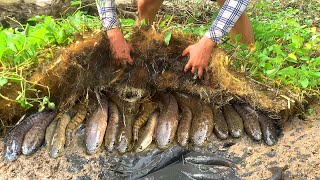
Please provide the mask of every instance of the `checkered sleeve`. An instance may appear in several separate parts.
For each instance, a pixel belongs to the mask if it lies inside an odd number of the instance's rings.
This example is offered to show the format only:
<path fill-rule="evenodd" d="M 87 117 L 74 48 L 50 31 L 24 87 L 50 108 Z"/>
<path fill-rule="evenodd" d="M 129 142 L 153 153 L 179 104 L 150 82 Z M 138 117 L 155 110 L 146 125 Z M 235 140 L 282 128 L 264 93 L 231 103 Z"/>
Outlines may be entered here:
<path fill-rule="evenodd" d="M 230 32 L 231 29 L 245 10 L 249 3 L 249 0 L 226 0 L 224 4 L 218 14 L 217 18 L 209 29 L 205 34 L 205 36 L 209 38 L 218 44 L 226 34 Z"/>
<path fill-rule="evenodd" d="M 114 1 L 115 0 L 96 0 L 96 3 L 99 14 L 102 24 L 104 30 L 107 30 L 119 27 L 120 25 L 117 16 L 116 9 L 116 5 Z"/>

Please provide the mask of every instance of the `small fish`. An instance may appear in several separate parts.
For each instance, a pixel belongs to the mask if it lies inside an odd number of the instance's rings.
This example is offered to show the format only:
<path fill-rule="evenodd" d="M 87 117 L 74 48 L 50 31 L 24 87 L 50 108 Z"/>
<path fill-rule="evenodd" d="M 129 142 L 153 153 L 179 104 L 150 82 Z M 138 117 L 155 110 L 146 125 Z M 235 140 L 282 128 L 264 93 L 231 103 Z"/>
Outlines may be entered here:
<path fill-rule="evenodd" d="M 53 112 L 49 111 L 41 111 L 43 112 L 38 112 L 31 115 L 26 118 L 20 123 L 11 129 L 11 130 L 5 139 L 5 149 L 4 147 L 5 153 L 5 157 L 8 161 L 12 161 L 16 160 L 18 156 L 21 152 L 22 143 L 26 133 L 31 129 L 33 125 L 38 123 L 47 118 Z"/>
<path fill-rule="evenodd" d="M 148 119 L 150 115 L 156 108 L 157 107 L 155 103 L 149 101 L 142 104 L 142 108 L 138 117 L 135 121 L 133 127 L 133 135 L 134 141 L 137 141 L 138 139 L 139 131 L 141 127 L 145 125 L 148 120 Z"/>
<path fill-rule="evenodd" d="M 46 129 L 45 138 L 45 147 L 49 148 L 50 149 L 52 139 L 57 123 L 57 118 L 54 118 L 54 119 Z"/>
<path fill-rule="evenodd" d="M 228 104 L 223 107 L 223 114 L 228 126 L 229 132 L 230 133 L 232 137 L 239 138 L 243 133 L 243 121 L 241 117 L 239 115 L 234 109 L 231 105 Z"/>
<path fill-rule="evenodd" d="M 214 120 L 214 131 L 218 138 L 222 139 L 223 140 L 228 138 L 228 127 L 223 115 L 220 109 L 213 108 Z"/>
<path fill-rule="evenodd" d="M 122 154 L 130 150 L 132 139 L 132 125 L 134 120 L 134 116 L 132 114 L 126 113 L 125 114 L 123 119 L 123 123 L 120 130 L 118 142 L 118 146 L 117 148 L 119 152 L 120 153 Z"/>
<path fill-rule="evenodd" d="M 177 102 L 175 98 L 172 94 L 166 94 L 162 93 L 160 96 L 160 99 L 164 107 L 160 113 L 158 124 L 156 128 L 156 143 L 158 147 L 158 148 L 163 149 L 167 148 L 169 145 L 173 143 L 178 124 L 178 106 Z"/>
<path fill-rule="evenodd" d="M 182 146 L 187 146 L 189 142 L 189 133 L 191 128 L 191 124 L 193 117 L 191 109 L 186 104 L 180 103 L 179 102 L 179 107 L 181 110 L 181 117 L 178 125 L 177 134 L 177 139 L 178 143 Z"/>
<path fill-rule="evenodd" d="M 260 141 L 262 138 L 262 134 L 258 118 L 258 115 L 250 106 L 242 104 L 233 104 L 233 106 L 238 113 L 240 115 L 244 122 L 244 129 L 249 136 L 253 139 L 257 141 Z"/>
<path fill-rule="evenodd" d="M 213 130 L 213 114 L 211 108 L 206 104 L 203 105 L 199 105 L 200 110 L 198 110 L 198 113 L 194 114 L 194 118 L 192 122 L 191 131 L 191 139 L 194 145 L 200 147 L 204 146 L 208 139 L 212 134 Z"/>
<path fill-rule="evenodd" d="M 118 129 L 120 117 L 120 113 L 118 108 L 117 105 L 112 102 L 109 102 L 109 111 L 108 124 L 105 135 L 105 143 L 106 149 L 110 152 L 112 152 L 116 144 L 117 137 L 119 129 L 118 131 Z"/>
<path fill-rule="evenodd" d="M 184 158 L 185 162 L 194 164 L 211 165 L 216 165 L 228 167 L 233 169 L 234 170 L 238 169 L 238 167 L 230 160 L 222 157 L 218 157 L 214 155 L 204 155 L 197 153 L 195 154 L 197 155 L 190 154 L 188 155 Z"/>
<path fill-rule="evenodd" d="M 159 114 L 159 112 L 153 112 L 148 119 L 148 122 L 144 131 L 141 137 L 138 141 L 136 145 L 135 150 L 136 153 L 144 151 L 152 142 L 155 129 L 158 120 Z"/>
<path fill-rule="evenodd" d="M 259 120 L 263 136 L 263 138 L 266 144 L 270 146 L 274 145 L 277 141 L 277 133 L 275 125 L 273 121 L 274 120 L 270 118 L 264 114 L 260 112 L 258 113 L 259 117 Z"/>
<path fill-rule="evenodd" d="M 86 129 L 85 138 L 85 142 L 86 150 L 88 154 L 92 154 L 96 153 L 99 149 L 103 141 L 103 140 L 107 126 L 108 114 L 108 101 L 105 99 L 101 99 L 100 103 L 97 108 L 87 122 Z"/>
<path fill-rule="evenodd" d="M 46 129 L 48 126 L 53 120 L 56 115 L 56 113 L 51 113 L 44 119 L 40 122 L 34 125 L 25 135 L 22 147 L 22 153 L 25 155 L 30 155 L 37 151 L 43 143 L 44 142 Z"/>
<path fill-rule="evenodd" d="M 57 124 L 53 134 L 51 142 L 49 146 L 49 153 L 50 157 L 55 158 L 61 155 L 64 149 L 65 143 L 65 132 L 67 125 L 71 119 L 69 115 L 66 113 L 59 113 L 56 117 Z"/>
<path fill-rule="evenodd" d="M 190 173 L 182 171 L 182 173 L 183 173 L 190 178 L 197 180 L 221 180 L 219 179 L 223 180 L 224 178 L 224 177 L 218 174 L 212 173 Z"/>
<path fill-rule="evenodd" d="M 88 103 L 89 101 L 87 97 L 83 102 L 81 102 L 76 111 L 77 111 L 76 115 L 74 116 L 68 124 L 66 130 L 66 146 L 69 146 L 70 143 L 75 130 L 85 119 L 87 113 Z"/>

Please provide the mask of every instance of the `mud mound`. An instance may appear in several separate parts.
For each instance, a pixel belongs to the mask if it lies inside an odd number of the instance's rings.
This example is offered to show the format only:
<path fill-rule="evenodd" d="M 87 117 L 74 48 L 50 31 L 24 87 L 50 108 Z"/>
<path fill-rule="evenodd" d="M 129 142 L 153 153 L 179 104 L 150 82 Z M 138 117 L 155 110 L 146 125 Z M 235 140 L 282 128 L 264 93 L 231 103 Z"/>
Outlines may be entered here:
<path fill-rule="evenodd" d="M 205 74 L 203 79 L 196 78 L 192 73 L 183 73 L 183 67 L 188 62 L 188 57 L 182 57 L 181 53 L 187 46 L 196 41 L 195 37 L 174 32 L 168 46 L 164 42 L 164 35 L 153 31 L 148 31 L 136 30 L 130 40 L 135 50 L 132 56 L 135 62 L 134 65 L 122 68 L 115 65 L 115 61 L 111 57 L 110 47 L 108 41 L 102 33 L 94 34 L 82 41 L 74 43 L 70 47 L 63 49 L 52 63 L 45 65 L 32 76 L 30 80 L 39 84 L 50 87 L 51 97 L 58 107 L 59 111 L 66 112 L 89 91 L 89 93 L 95 90 L 106 90 L 116 93 L 126 102 L 137 102 L 145 100 L 157 91 L 165 91 L 163 90 L 186 92 L 198 96 L 205 101 L 220 106 L 224 105 L 231 101 L 240 101 L 247 102 L 254 108 L 270 113 L 274 117 L 286 120 L 292 112 L 292 105 L 290 106 L 291 97 L 278 90 L 267 88 L 254 82 L 229 68 L 227 64 L 228 58 L 221 49 L 217 48 L 212 54 L 212 61 L 210 65 L 210 70 Z M 0 108 L 0 113 L 3 117 L 13 117 L 12 112 L 8 112 L 4 108 Z M 14 115 L 18 117 L 22 115 L 23 111 L 17 111 Z M 38 87 L 45 92 L 47 91 L 42 87 Z M 3 121 L 7 122 L 7 118 L 3 118 Z M 11 116 L 6 114 L 11 113 Z"/>

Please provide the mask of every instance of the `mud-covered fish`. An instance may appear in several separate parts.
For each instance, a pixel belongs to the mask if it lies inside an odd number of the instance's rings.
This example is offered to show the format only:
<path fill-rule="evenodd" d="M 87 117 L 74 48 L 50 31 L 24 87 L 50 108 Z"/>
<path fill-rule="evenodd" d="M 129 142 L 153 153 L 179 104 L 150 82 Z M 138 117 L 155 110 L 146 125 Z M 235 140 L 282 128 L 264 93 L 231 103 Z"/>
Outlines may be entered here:
<path fill-rule="evenodd" d="M 180 120 L 178 125 L 177 134 L 177 139 L 178 143 L 182 146 L 187 146 L 189 142 L 190 133 L 191 125 L 191 124 L 193 117 L 191 109 L 187 105 L 183 103 L 179 103 L 179 107 L 181 110 L 181 114 Z"/>
<path fill-rule="evenodd" d="M 266 115 L 260 112 L 259 113 L 259 120 L 263 136 L 263 138 L 266 144 L 272 146 L 270 145 L 274 145 L 277 141 L 277 131 L 275 125 L 273 121 L 274 120 L 270 118 Z"/>
<path fill-rule="evenodd" d="M 22 153 L 25 155 L 30 155 L 37 151 L 43 143 L 44 142 L 46 129 L 53 120 L 56 115 L 56 113 L 50 113 L 46 118 L 39 122 L 34 125 L 33 126 L 26 134 L 23 141 L 22 149 Z"/>
<path fill-rule="evenodd" d="M 227 123 L 230 135 L 233 137 L 237 138 L 241 136 L 242 136 L 243 132 L 243 121 L 242 119 L 232 106 L 228 104 L 223 107 L 223 114 Z"/>
<path fill-rule="evenodd" d="M 159 115 L 159 112 L 156 111 L 152 113 L 148 119 L 148 121 L 145 129 L 141 136 L 136 144 L 135 148 L 135 152 L 140 152 L 145 150 L 152 142 L 154 133 L 157 123 Z"/>
<path fill-rule="evenodd" d="M 203 104 L 203 105 L 200 105 L 199 109 L 195 115 L 194 113 L 194 116 L 191 127 L 191 139 L 194 145 L 200 147 L 204 146 L 208 139 L 212 134 L 213 130 L 213 114 L 211 108 L 207 104 Z"/>
<path fill-rule="evenodd" d="M 31 129 L 33 125 L 38 123 L 47 118 L 53 112 L 49 111 L 41 111 L 43 112 L 38 112 L 29 116 L 26 118 L 20 123 L 13 128 L 9 133 L 5 139 L 5 146 L 4 148 L 5 152 L 4 154 L 5 158 L 9 161 L 13 161 L 17 159 L 17 156 L 21 153 L 21 149 L 24 137 L 27 132 Z"/>
<path fill-rule="evenodd" d="M 50 149 L 52 138 L 57 124 L 57 120 L 55 117 L 54 119 L 46 129 L 45 136 L 45 147 L 49 148 Z"/>
<path fill-rule="evenodd" d="M 134 141 L 137 141 L 138 139 L 139 131 L 141 127 L 145 125 L 148 120 L 148 119 L 151 114 L 156 108 L 156 103 L 149 101 L 144 103 L 143 102 L 139 115 L 135 121 L 133 127 L 133 137 Z"/>
<path fill-rule="evenodd" d="M 134 115 L 126 113 L 125 113 L 121 127 L 120 132 L 119 130 L 118 146 L 117 148 L 119 152 L 120 153 L 122 154 L 130 150 L 132 141 L 132 126 L 134 119 Z"/>
<path fill-rule="evenodd" d="M 105 146 L 107 150 L 107 151 L 112 152 L 115 147 L 117 139 L 117 137 L 119 129 L 119 123 L 120 119 L 121 119 L 119 110 L 117 106 L 117 105 L 112 102 L 109 102 L 109 111 L 108 120 L 108 124 L 105 135 Z"/>
<path fill-rule="evenodd" d="M 86 152 L 89 154 L 93 154 L 98 151 L 103 141 L 103 140 L 107 126 L 108 114 L 108 102 L 107 100 L 103 98 L 100 102 L 97 108 L 88 120 L 86 125 L 85 144 L 86 148 Z"/>
<path fill-rule="evenodd" d="M 70 121 L 71 119 L 68 113 L 59 113 L 56 117 L 57 124 L 53 134 L 51 142 L 49 146 L 49 153 L 50 157 L 55 158 L 62 155 L 63 151 L 64 151 L 65 141 L 65 132 L 67 125 Z"/>
<path fill-rule="evenodd" d="M 214 131 L 218 138 L 222 139 L 223 140 L 228 138 L 228 127 L 224 117 L 221 110 L 218 108 L 213 108 L 214 120 Z"/>
<path fill-rule="evenodd" d="M 224 180 L 224 176 L 218 174 L 212 173 L 193 173 L 183 172 L 185 175 L 192 179 L 199 180 L 217 180 L 222 179 Z"/>
<path fill-rule="evenodd" d="M 194 164 L 211 165 L 216 165 L 228 167 L 233 169 L 234 170 L 238 169 L 236 165 L 230 160 L 222 157 L 219 157 L 213 154 L 212 155 L 208 155 L 199 153 L 192 153 L 184 157 L 185 162 L 191 163 Z"/>
<path fill-rule="evenodd" d="M 244 104 L 233 104 L 233 106 L 238 113 L 241 117 L 243 119 L 244 129 L 249 136 L 253 139 L 257 141 L 260 141 L 262 138 L 262 134 L 258 118 L 258 114 L 249 106 Z"/>
<path fill-rule="evenodd" d="M 87 97 L 83 102 L 82 101 L 76 110 L 77 111 L 75 115 L 68 124 L 66 130 L 66 144 L 68 147 L 70 143 L 75 130 L 85 119 L 87 113 L 88 103 L 89 101 Z"/>
<path fill-rule="evenodd" d="M 174 96 L 170 93 L 166 94 L 162 93 L 160 96 L 161 103 L 163 104 L 163 107 L 160 113 L 159 118 L 158 124 L 155 131 L 156 135 L 156 143 L 158 147 L 158 148 L 162 149 L 166 148 L 172 143 L 173 143 L 178 124 L 178 105 L 176 100 Z"/>

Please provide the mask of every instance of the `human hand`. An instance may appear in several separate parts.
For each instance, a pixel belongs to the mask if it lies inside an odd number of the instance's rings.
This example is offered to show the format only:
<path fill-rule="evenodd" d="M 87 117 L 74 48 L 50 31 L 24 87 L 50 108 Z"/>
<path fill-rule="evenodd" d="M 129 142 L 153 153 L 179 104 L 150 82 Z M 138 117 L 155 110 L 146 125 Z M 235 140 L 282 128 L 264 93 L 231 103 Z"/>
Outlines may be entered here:
<path fill-rule="evenodd" d="M 190 58 L 187 64 L 185 65 L 184 70 L 186 73 L 192 67 L 191 72 L 194 73 L 197 71 L 198 71 L 198 75 L 201 79 L 204 70 L 208 71 L 208 64 L 210 59 L 212 48 L 217 44 L 209 38 L 205 36 L 201 38 L 201 40 L 199 42 L 189 46 L 182 52 L 182 56 L 184 56 L 188 54 L 190 54 Z"/>
<path fill-rule="evenodd" d="M 133 61 L 130 55 L 130 52 L 134 51 L 133 50 L 132 46 L 126 42 L 122 33 L 120 29 L 118 28 L 114 28 L 116 29 L 111 29 L 106 32 L 108 39 L 109 37 L 112 54 L 112 57 L 116 60 L 116 64 L 119 65 L 125 65 L 128 63 L 132 65 L 133 63 Z"/>

